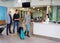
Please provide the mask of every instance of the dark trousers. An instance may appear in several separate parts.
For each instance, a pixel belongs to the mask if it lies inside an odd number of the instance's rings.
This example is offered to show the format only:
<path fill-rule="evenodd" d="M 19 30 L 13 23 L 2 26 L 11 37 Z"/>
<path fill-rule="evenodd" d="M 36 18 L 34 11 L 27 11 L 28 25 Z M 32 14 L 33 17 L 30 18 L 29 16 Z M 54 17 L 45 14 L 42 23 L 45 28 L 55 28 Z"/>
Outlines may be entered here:
<path fill-rule="evenodd" d="M 10 34 L 11 32 L 11 24 L 7 24 L 6 34 L 8 35 L 8 30 Z"/>
<path fill-rule="evenodd" d="M 14 21 L 13 33 L 15 33 L 15 29 L 17 29 L 18 32 L 18 27 L 19 27 L 19 21 Z M 17 27 L 17 28 L 16 28 Z"/>

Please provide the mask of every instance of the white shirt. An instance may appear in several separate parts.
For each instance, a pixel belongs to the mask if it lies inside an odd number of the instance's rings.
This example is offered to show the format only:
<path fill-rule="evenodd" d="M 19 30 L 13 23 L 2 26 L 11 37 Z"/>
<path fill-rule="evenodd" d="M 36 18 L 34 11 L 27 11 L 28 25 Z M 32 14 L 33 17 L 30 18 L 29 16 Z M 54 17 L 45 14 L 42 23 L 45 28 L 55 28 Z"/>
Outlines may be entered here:
<path fill-rule="evenodd" d="M 47 23 L 49 23 L 49 18 L 46 18 L 45 21 Z"/>

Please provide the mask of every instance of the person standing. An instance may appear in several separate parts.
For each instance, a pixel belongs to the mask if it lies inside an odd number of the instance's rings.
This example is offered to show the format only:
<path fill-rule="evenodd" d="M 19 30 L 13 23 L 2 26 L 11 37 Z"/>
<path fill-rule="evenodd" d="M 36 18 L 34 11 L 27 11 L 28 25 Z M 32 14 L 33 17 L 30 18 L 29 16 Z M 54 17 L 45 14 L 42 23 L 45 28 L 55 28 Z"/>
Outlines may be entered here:
<path fill-rule="evenodd" d="M 49 23 L 49 18 L 48 14 L 46 14 L 45 21 L 47 23 Z"/>
<path fill-rule="evenodd" d="M 13 16 L 14 25 L 13 29 L 13 33 L 15 33 L 15 27 L 17 27 L 17 31 L 18 31 L 19 21 L 20 20 L 19 16 L 19 12 L 20 11 L 16 10 L 14 15 Z"/>
<path fill-rule="evenodd" d="M 7 15 L 6 18 L 7 16 L 6 20 L 7 26 L 6 33 L 8 36 L 8 29 L 10 34 L 11 32 L 12 34 L 11 29 L 12 19 L 11 15 L 11 11 L 10 10 L 8 15 L 7 13 Z"/>
<path fill-rule="evenodd" d="M 27 35 L 27 37 L 30 37 L 29 32 L 30 34 L 30 22 L 31 18 L 30 15 L 30 11 L 27 11 L 27 12 L 24 19 L 25 19 L 26 30 L 25 31 L 25 35 Z"/>

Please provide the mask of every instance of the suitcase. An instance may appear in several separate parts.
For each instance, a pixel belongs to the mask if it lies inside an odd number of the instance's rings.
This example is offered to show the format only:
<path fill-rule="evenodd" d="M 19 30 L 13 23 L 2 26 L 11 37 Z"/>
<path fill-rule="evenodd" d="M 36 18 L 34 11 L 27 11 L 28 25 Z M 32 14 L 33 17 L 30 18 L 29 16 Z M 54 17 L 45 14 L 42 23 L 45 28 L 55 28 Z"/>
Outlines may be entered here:
<path fill-rule="evenodd" d="M 18 33 L 19 35 L 22 28 L 23 30 L 23 27 L 19 27 L 17 31 Z"/>
<path fill-rule="evenodd" d="M 2 33 L 5 27 L 5 25 L 0 25 L 0 35 Z"/>
<path fill-rule="evenodd" d="M 24 40 L 25 39 L 25 35 L 24 32 L 23 27 L 19 27 L 18 32 L 21 40 Z"/>
<path fill-rule="evenodd" d="M 0 34 L 3 32 L 4 28 L 0 28 Z"/>
<path fill-rule="evenodd" d="M 23 29 L 20 31 L 20 39 L 23 39 L 21 40 L 25 39 L 25 35 Z"/>

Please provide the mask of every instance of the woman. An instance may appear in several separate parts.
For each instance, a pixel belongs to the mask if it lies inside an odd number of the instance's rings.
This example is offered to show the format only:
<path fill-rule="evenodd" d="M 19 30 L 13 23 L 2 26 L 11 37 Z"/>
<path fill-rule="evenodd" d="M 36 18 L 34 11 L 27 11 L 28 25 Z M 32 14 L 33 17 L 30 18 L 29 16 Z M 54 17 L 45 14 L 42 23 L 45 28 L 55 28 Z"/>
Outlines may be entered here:
<path fill-rule="evenodd" d="M 46 15 L 45 22 L 48 23 L 49 23 L 49 17 L 47 13 Z"/>
<path fill-rule="evenodd" d="M 27 11 L 26 15 L 25 15 L 25 25 L 26 25 L 26 31 L 25 31 L 25 35 L 27 35 L 27 37 L 30 37 L 29 33 L 30 33 L 30 20 L 31 20 L 31 17 L 30 17 L 30 11 Z M 27 33 L 27 34 L 26 34 Z"/>

